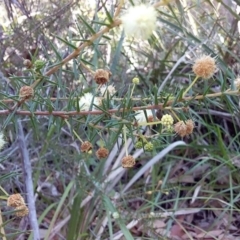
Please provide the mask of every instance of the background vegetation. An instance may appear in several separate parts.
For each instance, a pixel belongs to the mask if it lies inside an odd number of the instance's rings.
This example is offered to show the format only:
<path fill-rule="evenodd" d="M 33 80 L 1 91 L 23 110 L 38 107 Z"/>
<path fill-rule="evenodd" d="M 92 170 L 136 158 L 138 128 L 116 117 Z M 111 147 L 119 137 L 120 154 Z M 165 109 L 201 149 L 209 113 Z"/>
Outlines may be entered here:
<path fill-rule="evenodd" d="M 239 208 L 239 166 L 239 96 L 233 84 L 239 73 L 239 54 L 238 1 L 165 1 L 158 9 L 157 29 L 147 41 L 126 38 L 120 26 L 113 25 L 114 14 L 120 9 L 119 17 L 132 5 L 141 1 L 127 1 L 123 4 L 115 1 L 36 1 L 26 0 L 22 1 L 5 1 L 0 4 L 1 17 L 0 22 L 0 100 L 1 129 L 7 142 L 0 154 L 1 218 L 1 235 L 2 239 L 56 239 L 239 239 Z M 91 73 L 99 68 L 108 69 L 111 73 L 110 83 L 115 85 L 117 91 L 114 96 L 108 95 L 96 114 L 79 112 L 78 100 L 87 92 L 99 94 Z M 171 114 L 175 121 L 193 119 L 195 123 L 195 130 L 190 136 L 182 138 L 171 132 L 164 132 L 161 124 L 136 126 L 136 109 L 146 109 L 155 109 L 154 116 L 155 121 L 165 114 Z M 182 99 L 182 95 L 195 77 L 192 71 L 194 60 L 203 54 L 215 57 L 219 69 L 211 79 L 198 81 L 189 91 L 187 100 Z M 29 208 L 29 216 L 17 218 L 13 209 L 7 206 L 8 194 L 21 193 Z M 36 83 L 34 99 L 21 102 L 19 98 L 20 87 Z M 134 148 L 141 134 L 155 146 L 151 152 Z M 130 169 L 121 168 L 121 160 L 127 153 L 136 158 L 136 165 Z M 105 159 L 98 160 L 94 152 L 102 145 L 110 151 L 109 156 Z M 93 144 L 92 153 L 84 153 L 79 150 L 83 140 Z M 43 65 L 29 69 L 24 66 L 24 59 L 29 59 L 33 64 L 42 60 Z M 135 77 L 140 78 L 140 84 L 134 87 L 131 80 Z M 95 34 L 107 27 L 107 31 L 100 35 Z M 39 229 L 33 223 L 37 218 Z M 65 59 L 78 51 L 71 59 Z M 93 36 L 94 42 L 88 41 Z"/>

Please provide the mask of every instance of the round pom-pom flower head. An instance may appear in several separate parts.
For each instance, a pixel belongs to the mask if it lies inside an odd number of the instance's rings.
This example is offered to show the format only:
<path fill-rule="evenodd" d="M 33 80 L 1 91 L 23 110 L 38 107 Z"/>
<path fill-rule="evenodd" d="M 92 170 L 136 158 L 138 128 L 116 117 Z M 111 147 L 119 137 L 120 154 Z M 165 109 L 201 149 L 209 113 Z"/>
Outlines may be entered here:
<path fill-rule="evenodd" d="M 23 86 L 22 88 L 21 86 L 19 93 L 19 97 L 22 99 L 29 99 L 33 97 L 34 95 L 34 89 L 30 86 Z"/>
<path fill-rule="evenodd" d="M 100 104 L 99 100 L 96 96 L 95 98 L 92 93 L 86 93 L 80 98 L 79 102 L 79 106 L 81 111 L 89 111 L 91 107 L 92 104 L 99 106 Z M 97 108 L 94 106 L 92 106 L 92 110 L 94 110 Z"/>
<path fill-rule="evenodd" d="M 153 6 L 150 6 L 142 4 L 138 6 L 136 6 L 130 7 L 126 13 L 121 17 L 123 27 L 125 32 L 127 36 L 133 37 L 144 40 L 149 38 L 156 27 L 157 15 L 157 13 Z"/>
<path fill-rule="evenodd" d="M 122 167 L 125 168 L 132 168 L 135 164 L 136 163 L 134 158 L 130 155 L 126 156 L 123 158 L 121 164 L 122 162 Z"/>
<path fill-rule="evenodd" d="M 240 77 L 239 77 L 235 79 L 234 84 L 234 85 L 237 90 L 240 90 Z"/>
<path fill-rule="evenodd" d="M 98 149 L 96 153 L 97 158 L 100 159 L 106 158 L 109 154 L 109 150 L 103 147 L 102 147 Z"/>
<path fill-rule="evenodd" d="M 177 122 L 174 126 L 174 130 L 179 136 L 184 137 L 190 135 L 193 131 L 195 125 L 193 121 L 193 120 L 190 119 L 186 121 L 187 122 L 181 121 Z"/>
<path fill-rule="evenodd" d="M 29 211 L 28 207 L 26 205 L 23 205 L 19 206 L 15 208 L 16 212 L 15 213 L 17 217 L 23 217 L 27 215 L 28 215 Z"/>
<path fill-rule="evenodd" d="M 88 141 L 86 141 L 82 143 L 80 147 L 81 152 L 83 152 L 87 153 L 91 152 L 92 148 L 93 148 L 92 144 Z"/>
<path fill-rule="evenodd" d="M 217 70 L 217 65 L 216 67 L 215 59 L 209 56 L 205 56 L 205 55 L 195 60 L 195 62 L 192 68 L 196 76 L 201 77 L 205 79 L 208 79 L 212 77 Z"/>
<path fill-rule="evenodd" d="M 140 81 L 139 78 L 136 77 L 132 79 L 132 83 L 135 84 L 139 84 Z"/>
<path fill-rule="evenodd" d="M 112 96 L 116 93 L 116 89 L 115 89 L 114 85 L 111 85 L 107 86 L 103 86 L 100 88 L 100 92 L 103 97 L 106 97 L 108 93 L 111 97 Z"/>
<path fill-rule="evenodd" d="M 13 194 L 8 197 L 7 202 L 7 206 L 14 207 L 18 207 L 26 204 L 25 203 L 25 202 L 22 196 L 18 193 L 14 194 Z"/>
<path fill-rule="evenodd" d="M 170 127 L 172 126 L 174 121 L 171 115 L 167 114 L 166 114 L 162 116 L 161 121 L 162 125 L 168 128 L 172 128 Z"/>
<path fill-rule="evenodd" d="M 109 78 L 111 74 L 109 71 L 103 69 L 100 69 L 96 70 L 96 71 L 94 75 L 94 79 L 97 84 L 101 85 L 107 83 L 109 80 Z"/>

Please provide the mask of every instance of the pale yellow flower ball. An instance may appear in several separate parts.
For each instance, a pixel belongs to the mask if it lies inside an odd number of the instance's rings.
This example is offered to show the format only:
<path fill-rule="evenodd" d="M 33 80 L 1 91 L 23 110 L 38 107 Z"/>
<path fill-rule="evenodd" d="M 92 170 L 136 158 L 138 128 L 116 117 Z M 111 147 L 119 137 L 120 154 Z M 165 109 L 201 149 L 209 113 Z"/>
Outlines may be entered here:
<path fill-rule="evenodd" d="M 145 5 L 146 4 L 141 4 L 141 5 L 130 7 L 126 13 L 121 17 L 123 27 L 126 35 L 132 37 L 133 37 L 144 40 L 149 38 L 153 32 L 156 28 L 157 14 L 157 12 L 153 6 Z"/>

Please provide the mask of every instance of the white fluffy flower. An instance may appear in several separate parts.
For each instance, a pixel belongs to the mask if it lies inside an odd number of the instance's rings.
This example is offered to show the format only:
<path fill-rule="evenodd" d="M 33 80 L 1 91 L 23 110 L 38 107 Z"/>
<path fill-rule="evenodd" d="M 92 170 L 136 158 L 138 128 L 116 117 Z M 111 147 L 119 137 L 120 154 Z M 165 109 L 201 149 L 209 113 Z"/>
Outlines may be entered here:
<path fill-rule="evenodd" d="M 79 106 L 81 111 L 89 111 L 92 104 L 99 106 L 100 104 L 100 102 L 98 98 L 93 96 L 94 95 L 90 93 L 86 93 L 80 98 L 79 102 Z M 96 110 L 95 106 L 92 106 L 92 110 Z"/>
<path fill-rule="evenodd" d="M 234 85 L 237 90 L 240 90 L 240 78 L 239 76 L 236 80 L 235 78 Z"/>
<path fill-rule="evenodd" d="M 157 17 L 157 13 L 154 7 L 142 4 L 141 5 L 130 7 L 128 10 L 121 18 L 124 30 L 126 34 L 126 35 L 142 39 L 148 39 L 151 35 L 154 30 L 155 30 L 156 26 Z"/>
<path fill-rule="evenodd" d="M 3 133 L 0 133 L 0 150 L 3 148 L 6 142 L 4 139 Z"/>
<path fill-rule="evenodd" d="M 112 85 L 108 85 L 110 86 L 102 86 L 100 89 L 101 95 L 104 97 L 108 96 L 107 95 L 107 91 L 111 97 L 113 95 L 116 93 L 116 90 L 114 86 Z"/>
<path fill-rule="evenodd" d="M 149 119 L 153 118 L 153 115 L 152 110 L 149 109 L 145 110 L 146 112 L 146 114 L 148 118 L 147 120 L 144 112 L 143 110 L 134 111 L 136 112 L 136 113 L 135 117 L 138 123 L 147 122 L 148 119 L 151 118 Z"/>
<path fill-rule="evenodd" d="M 118 219 L 120 216 L 118 212 L 113 212 L 112 215 L 114 219 Z"/>

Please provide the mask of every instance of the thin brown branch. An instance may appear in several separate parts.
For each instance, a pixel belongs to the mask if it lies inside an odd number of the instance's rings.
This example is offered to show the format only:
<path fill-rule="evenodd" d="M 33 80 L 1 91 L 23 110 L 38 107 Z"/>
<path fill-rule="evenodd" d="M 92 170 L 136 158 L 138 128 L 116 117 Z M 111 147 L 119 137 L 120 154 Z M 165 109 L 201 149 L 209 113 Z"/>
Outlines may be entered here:
<path fill-rule="evenodd" d="M 157 109 L 166 110 L 171 109 L 176 110 L 179 108 L 175 108 L 171 106 L 174 102 L 178 103 L 182 102 L 186 102 L 195 100 L 199 100 L 207 98 L 215 98 L 220 96 L 227 95 L 239 96 L 240 92 L 237 90 L 233 91 L 227 90 L 224 92 L 219 92 L 210 94 L 194 96 L 185 97 L 176 101 L 175 99 L 172 99 L 165 103 L 161 103 L 157 105 L 151 105 L 135 107 L 127 111 L 132 111 L 148 109 Z M 123 108 L 122 108 L 120 109 L 112 109 L 105 111 L 104 112 L 99 110 L 93 111 L 68 111 L 70 112 L 64 111 L 51 111 L 53 112 L 45 111 L 37 111 L 33 112 L 22 110 L 16 110 L 14 114 L 31 116 L 32 115 L 47 116 L 51 115 L 66 118 L 70 116 L 81 115 L 98 115 L 106 113 L 111 114 L 119 112 L 125 112 L 128 110 Z M 12 109 L 10 110 L 0 110 L 0 115 L 7 115 L 11 113 L 12 113 Z M 187 109 L 187 107 L 181 107 L 182 110 Z"/>
<path fill-rule="evenodd" d="M 231 91 L 227 90 L 224 92 L 220 92 L 203 95 L 199 95 L 195 97 L 193 97 L 191 96 L 182 98 L 182 101 L 186 101 L 194 99 L 199 100 L 203 99 L 204 98 L 212 98 L 220 96 L 225 94 L 228 95 L 234 95 L 238 96 L 240 93 L 238 90 Z M 52 101 L 66 101 L 70 98 L 57 98 L 51 97 L 53 98 L 43 98 L 43 100 L 48 100 L 50 99 Z M 139 101 L 143 102 L 144 101 L 148 101 L 152 99 L 150 98 L 146 98 L 132 97 L 131 100 L 134 101 Z M 0 102 L 9 103 L 17 102 L 20 100 L 10 99 L 4 99 Z M 125 99 L 123 98 L 118 98 L 114 97 L 110 99 L 117 101 L 121 101 Z M 169 105 L 174 101 L 171 100 L 170 99 L 167 103 L 167 105 Z M 163 99 L 163 97 L 158 97 L 158 101 L 159 100 Z M 77 100 L 77 97 L 73 98 L 71 99 L 73 100 Z M 100 97 L 98 98 L 104 99 L 104 97 Z"/>
<path fill-rule="evenodd" d="M 132 107 L 134 108 L 128 110 L 123 108 L 119 109 L 111 109 L 107 111 L 104 111 L 104 112 L 100 110 L 90 111 L 51 111 L 52 112 L 46 111 L 38 111 L 32 112 L 24 110 L 19 110 L 15 111 L 15 114 L 20 115 L 31 116 L 35 115 L 36 116 L 56 116 L 64 118 L 68 118 L 70 116 L 85 115 L 93 115 L 108 114 L 112 114 L 120 112 L 132 111 L 148 109 L 163 109 L 163 103 L 159 105 L 151 105 L 140 107 Z M 8 115 L 12 113 L 12 111 L 10 110 L 0 110 L 0 115 Z M 166 107 L 164 109 L 173 109 L 170 107 Z M 184 108 L 186 107 L 182 108 L 180 109 L 186 109 Z"/>

